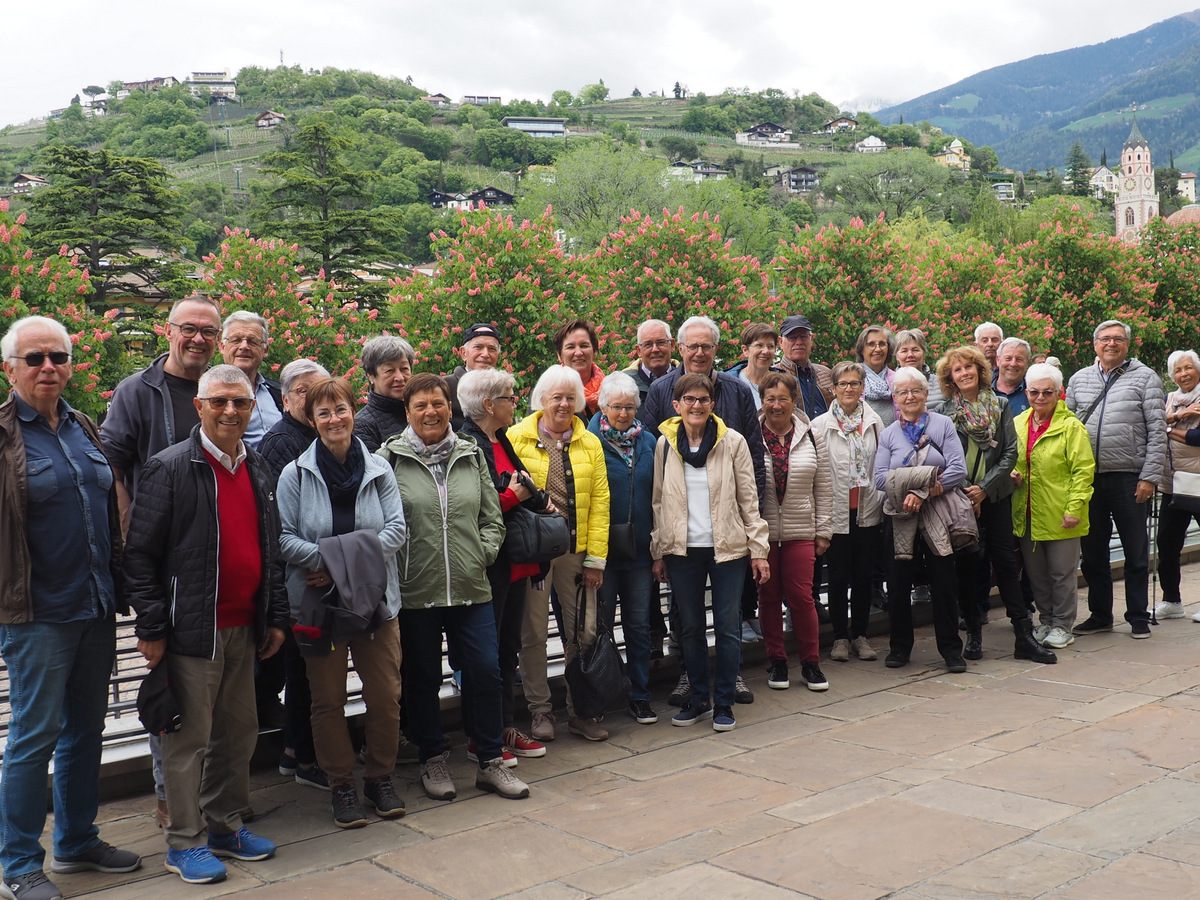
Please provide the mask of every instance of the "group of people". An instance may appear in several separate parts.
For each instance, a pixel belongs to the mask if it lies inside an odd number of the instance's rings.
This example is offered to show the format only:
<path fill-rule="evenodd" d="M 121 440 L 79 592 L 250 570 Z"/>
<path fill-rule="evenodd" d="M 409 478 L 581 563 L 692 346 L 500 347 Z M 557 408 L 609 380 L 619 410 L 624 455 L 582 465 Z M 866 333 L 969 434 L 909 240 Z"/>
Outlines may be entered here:
<path fill-rule="evenodd" d="M 284 696 L 282 773 L 330 793 L 334 823 L 346 829 L 405 814 L 391 775 L 397 760 L 412 752 L 427 796 L 444 801 L 457 796 L 441 714 L 442 643 L 461 690 L 463 723 L 477 788 L 514 800 L 530 794 L 512 769 L 560 736 L 546 666 L 550 616 L 556 617 L 567 662 L 620 620 L 630 686 L 627 713 L 639 726 L 657 723 L 649 672 L 669 631 L 683 661 L 671 724 L 736 728 L 735 705 L 754 701 L 741 672 L 745 623 L 755 621 L 765 643 L 769 689 L 789 688 L 788 618 L 804 685 L 824 691 L 816 586 L 826 565 L 833 662 L 878 659 L 867 634 L 872 599 L 885 595 L 890 627 L 886 666 L 905 667 L 913 652 L 912 597 L 929 595 L 938 653 L 951 673 L 982 657 L 982 628 L 995 584 L 1013 628 L 1015 657 L 1047 664 L 1077 636 L 1113 629 L 1109 544 L 1114 524 L 1125 552 L 1126 614 L 1134 638 L 1149 637 L 1147 501 L 1164 492 L 1158 547 L 1162 619 L 1182 616 L 1179 559 L 1193 504 L 1171 500 L 1181 472 L 1200 475 L 1200 356 L 1181 349 L 1167 363 L 1178 390 L 1165 398 L 1158 374 L 1129 356 L 1130 328 L 1112 319 L 1095 328 L 1096 361 L 1064 382 L 1059 368 L 989 322 L 929 366 L 923 332 L 865 326 L 850 360 L 818 364 L 814 325 L 802 314 L 744 329 L 740 363 L 721 369 L 721 328 L 708 317 L 640 323 L 631 366 L 605 374 L 595 362 L 598 334 L 588 320 L 566 321 L 553 336 L 558 361 L 539 375 L 522 419 L 514 378 L 503 366 L 503 332 L 487 322 L 463 330 L 459 367 L 445 377 L 421 372 L 411 344 L 386 334 L 362 346 L 367 398 L 308 358 L 287 362 L 275 383 L 261 372 L 269 350 L 268 323 L 252 311 L 222 312 L 199 294 L 174 303 L 166 322 L 167 352 L 119 384 L 100 428 L 62 398 L 73 369 L 71 339 L 60 323 L 36 315 L 12 323 L 1 343 L 11 394 L 0 410 L 1 584 L 0 649 L 9 671 L 12 711 L 0 785 L 0 860 L 7 892 L 21 900 L 61 897 L 44 871 L 45 775 L 54 757 L 54 872 L 132 872 L 141 859 L 102 840 L 94 823 L 108 676 L 113 666 L 116 616 L 133 610 L 138 648 L 179 716 L 150 737 L 167 869 L 191 884 L 224 879 L 223 857 L 255 862 L 275 854 L 274 842 L 247 829 L 249 770 L 263 700 Z M 551 560 L 524 558 L 505 535 L 527 513 L 564 517 L 569 547 Z M 363 688 L 365 742 L 356 748 L 344 716 L 350 658 Z M 608 739 L 604 718 L 578 711 L 568 689 L 566 731 L 592 742 Z M 1076 623 L 1076 568 L 1082 556 L 1090 616 Z M 519 727 L 514 698 L 518 671 L 530 725 Z M 710 662 L 708 608 L 716 641 Z"/>

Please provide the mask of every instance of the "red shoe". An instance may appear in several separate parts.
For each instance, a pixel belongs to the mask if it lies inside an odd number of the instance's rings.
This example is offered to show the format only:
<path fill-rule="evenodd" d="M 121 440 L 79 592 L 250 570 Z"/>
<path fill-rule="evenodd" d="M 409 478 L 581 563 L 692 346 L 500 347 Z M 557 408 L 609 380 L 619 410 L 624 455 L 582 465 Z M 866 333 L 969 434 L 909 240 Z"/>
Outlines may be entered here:
<path fill-rule="evenodd" d="M 516 757 L 537 758 L 546 756 L 546 748 L 544 744 L 536 740 L 514 727 L 504 729 L 503 736 L 503 741 L 506 751 L 511 751 Z"/>
<path fill-rule="evenodd" d="M 502 756 L 503 766 L 510 768 L 517 766 L 518 762 L 516 756 L 505 747 L 502 750 Z M 475 762 L 479 761 L 476 753 L 475 742 L 470 739 L 467 744 L 467 749 L 466 753 L 468 760 Z"/>

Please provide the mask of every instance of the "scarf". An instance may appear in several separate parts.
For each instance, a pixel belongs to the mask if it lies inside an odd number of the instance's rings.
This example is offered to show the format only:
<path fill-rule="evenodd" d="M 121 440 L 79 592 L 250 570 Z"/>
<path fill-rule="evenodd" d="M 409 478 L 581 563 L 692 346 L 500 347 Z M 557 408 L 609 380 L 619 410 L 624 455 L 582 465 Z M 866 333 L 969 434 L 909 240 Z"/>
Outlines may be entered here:
<path fill-rule="evenodd" d="M 354 511 L 365 471 L 365 459 L 362 447 L 357 439 L 352 439 L 345 462 L 341 462 L 321 440 L 316 441 L 316 462 L 329 494 L 333 518 L 333 534 L 344 534 L 354 530 Z"/>
<path fill-rule="evenodd" d="M 444 486 L 446 482 L 446 465 L 457 440 L 457 436 L 452 428 L 448 427 L 446 435 L 437 442 L 427 445 L 417 436 L 410 425 L 402 432 L 401 436 L 418 457 L 430 470 L 439 486 Z"/>
<path fill-rule="evenodd" d="M 866 466 L 866 453 L 863 432 L 864 404 L 860 402 L 853 413 L 846 413 L 839 403 L 835 402 L 832 407 L 835 422 L 847 440 L 849 455 L 851 486 L 858 487 L 867 486 L 870 482 Z"/>
<path fill-rule="evenodd" d="M 1166 414 L 1178 414 L 1178 412 L 1196 402 L 1200 397 L 1200 383 L 1190 391 L 1185 393 L 1181 390 L 1177 390 L 1170 393 L 1166 399 Z"/>
<path fill-rule="evenodd" d="M 602 412 L 599 424 L 600 436 L 617 451 L 628 467 L 632 466 L 636 442 L 643 432 L 643 426 L 636 418 L 630 428 L 623 432 L 613 428 L 606 415 Z"/>
<path fill-rule="evenodd" d="M 883 371 L 877 373 L 864 364 L 866 375 L 864 387 L 864 400 L 882 400 L 891 398 L 891 382 L 893 371 L 885 367 Z"/>
<path fill-rule="evenodd" d="M 597 366 L 593 363 L 591 374 L 584 384 L 585 407 L 588 413 L 594 415 L 598 408 L 598 397 L 601 385 L 606 374 Z"/>
<path fill-rule="evenodd" d="M 715 418 L 710 416 L 706 424 L 700 447 L 695 452 L 691 450 L 685 427 L 680 423 L 676 437 L 676 448 L 680 455 L 687 463 L 695 468 L 704 468 L 709 454 L 717 442 L 717 430 Z"/>
<path fill-rule="evenodd" d="M 777 502 L 782 504 L 784 500 L 789 469 L 790 448 L 795 432 L 794 423 L 785 435 L 779 435 L 764 423 L 762 433 L 765 447 L 770 457 Z"/>
<path fill-rule="evenodd" d="M 957 430 L 964 432 L 982 448 L 993 448 L 997 446 L 995 436 L 999 429 L 1001 411 L 998 399 L 992 390 L 980 387 L 976 401 L 967 401 L 961 393 L 956 393 L 951 401 L 950 416 Z"/>
<path fill-rule="evenodd" d="M 910 422 L 902 418 L 897 420 L 900 424 L 902 432 L 914 448 L 918 448 L 927 428 L 929 421 L 929 414 L 926 412 L 921 414 L 916 422 Z"/>

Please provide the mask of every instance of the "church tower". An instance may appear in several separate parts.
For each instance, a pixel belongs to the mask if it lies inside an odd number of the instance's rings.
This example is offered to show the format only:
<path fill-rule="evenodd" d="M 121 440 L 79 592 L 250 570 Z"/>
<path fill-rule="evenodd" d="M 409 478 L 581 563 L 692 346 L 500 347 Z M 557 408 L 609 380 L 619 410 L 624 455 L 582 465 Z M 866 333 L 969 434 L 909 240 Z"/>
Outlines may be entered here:
<path fill-rule="evenodd" d="M 1160 197 L 1154 189 L 1154 175 L 1149 144 L 1139 130 L 1135 117 L 1130 133 L 1123 146 L 1118 181 L 1119 190 L 1115 200 L 1115 235 L 1127 243 L 1136 243 L 1142 228 L 1154 217 L 1158 215 Z"/>

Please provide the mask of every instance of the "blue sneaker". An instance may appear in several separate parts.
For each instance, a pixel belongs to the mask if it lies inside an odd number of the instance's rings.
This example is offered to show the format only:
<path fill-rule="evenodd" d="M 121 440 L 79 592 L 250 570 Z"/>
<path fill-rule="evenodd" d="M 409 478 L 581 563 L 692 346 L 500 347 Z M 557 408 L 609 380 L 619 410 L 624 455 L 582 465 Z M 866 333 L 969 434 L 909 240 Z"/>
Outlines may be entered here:
<path fill-rule="evenodd" d="M 224 881 L 227 876 L 226 868 L 205 845 L 184 850 L 168 849 L 164 862 L 165 869 L 179 876 L 184 882 L 192 884 L 203 884 Z"/>
<path fill-rule="evenodd" d="M 272 841 L 254 834 L 243 826 L 237 833 L 215 834 L 210 832 L 208 838 L 208 848 L 216 857 L 231 858 L 242 861 L 260 861 L 273 857 L 276 852 L 276 845 Z"/>
<path fill-rule="evenodd" d="M 737 724 L 731 706 L 717 706 L 714 711 L 712 729 L 719 732 L 730 731 L 734 729 Z"/>
<path fill-rule="evenodd" d="M 710 717 L 712 713 L 712 707 L 706 702 L 700 701 L 693 698 L 674 715 L 671 721 L 674 726 L 690 726 L 703 719 Z"/>

